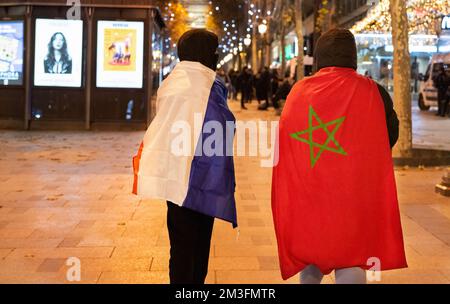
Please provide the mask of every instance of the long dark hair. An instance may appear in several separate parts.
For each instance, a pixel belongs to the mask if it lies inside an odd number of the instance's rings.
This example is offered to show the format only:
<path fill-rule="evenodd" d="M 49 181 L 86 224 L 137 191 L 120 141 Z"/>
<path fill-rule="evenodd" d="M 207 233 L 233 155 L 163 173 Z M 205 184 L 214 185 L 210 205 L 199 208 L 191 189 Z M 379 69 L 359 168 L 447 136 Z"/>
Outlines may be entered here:
<path fill-rule="evenodd" d="M 55 63 L 55 58 L 54 53 L 53 42 L 55 39 L 57 35 L 61 35 L 63 38 L 63 45 L 60 51 L 61 53 L 61 61 L 66 62 L 70 61 L 70 57 L 67 50 L 67 41 L 63 33 L 59 32 L 55 32 L 52 36 L 49 43 L 48 44 L 48 51 L 47 58 L 51 63 Z"/>

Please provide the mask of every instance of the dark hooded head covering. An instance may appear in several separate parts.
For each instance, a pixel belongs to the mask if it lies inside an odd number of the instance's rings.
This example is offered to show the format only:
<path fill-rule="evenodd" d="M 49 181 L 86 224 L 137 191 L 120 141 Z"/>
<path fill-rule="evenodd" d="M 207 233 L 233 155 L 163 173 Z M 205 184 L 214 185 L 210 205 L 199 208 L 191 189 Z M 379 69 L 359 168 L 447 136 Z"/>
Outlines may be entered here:
<path fill-rule="evenodd" d="M 194 29 L 186 32 L 182 35 L 178 42 L 177 47 L 178 56 L 181 62 L 182 60 L 198 62 L 202 64 L 215 71 L 217 66 L 218 60 L 217 48 L 219 43 L 217 35 L 213 33 L 203 29 Z"/>
<path fill-rule="evenodd" d="M 326 32 L 318 39 L 314 53 L 315 71 L 318 71 L 323 68 L 328 67 L 340 67 L 351 68 L 355 70 L 357 69 L 357 52 L 355 38 L 353 34 L 348 30 L 339 28 L 337 29 L 333 29 Z"/>

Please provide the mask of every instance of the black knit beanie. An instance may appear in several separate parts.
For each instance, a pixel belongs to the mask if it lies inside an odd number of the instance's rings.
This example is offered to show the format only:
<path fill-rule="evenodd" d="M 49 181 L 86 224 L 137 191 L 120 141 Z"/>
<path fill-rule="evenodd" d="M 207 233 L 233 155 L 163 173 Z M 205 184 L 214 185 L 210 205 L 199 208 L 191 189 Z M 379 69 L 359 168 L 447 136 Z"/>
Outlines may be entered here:
<path fill-rule="evenodd" d="M 321 35 L 316 44 L 314 55 L 314 66 L 316 71 L 326 67 L 340 67 L 351 68 L 355 70 L 357 69 L 357 49 L 354 35 L 349 30 L 339 28 L 330 30 Z"/>
<path fill-rule="evenodd" d="M 206 66 L 215 71 L 217 66 L 218 60 L 217 48 L 219 43 L 217 35 L 209 31 L 202 29 L 194 29 L 186 32 L 182 35 L 178 42 L 177 47 L 177 51 L 180 61 L 184 60 L 198 62 Z"/>

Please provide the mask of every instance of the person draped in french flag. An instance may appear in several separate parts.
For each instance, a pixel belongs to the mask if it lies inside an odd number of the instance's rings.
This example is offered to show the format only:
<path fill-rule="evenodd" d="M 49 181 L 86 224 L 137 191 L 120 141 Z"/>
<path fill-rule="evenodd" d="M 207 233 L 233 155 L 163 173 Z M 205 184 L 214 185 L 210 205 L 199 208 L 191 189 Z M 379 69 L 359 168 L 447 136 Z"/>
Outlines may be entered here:
<path fill-rule="evenodd" d="M 216 76 L 218 37 L 213 33 L 200 29 L 185 32 L 177 43 L 177 51 L 180 62 L 163 82 L 157 93 L 157 104 L 159 108 L 145 135 L 137 156 L 132 160 L 135 174 L 133 192 L 143 198 L 167 200 L 167 224 L 170 242 L 169 276 L 171 284 L 203 284 L 207 275 L 211 240 L 214 218 L 218 218 L 232 223 L 233 227 L 237 227 L 237 220 L 234 194 L 235 190 L 235 181 L 233 157 L 234 117 L 227 105 L 227 90 L 225 84 Z M 190 147 L 186 147 L 182 134 L 187 134 L 188 142 L 194 143 Z"/>
<path fill-rule="evenodd" d="M 279 160 L 273 170 L 272 185 L 272 210 L 277 239 L 282 278 L 287 279 L 300 272 L 301 283 L 320 283 L 324 275 L 335 271 L 336 283 L 366 283 L 366 270 L 382 271 L 407 267 L 391 152 L 398 138 L 398 121 L 390 96 L 386 90 L 367 77 L 357 74 L 357 50 L 354 36 L 349 30 L 335 29 L 323 34 L 317 42 L 314 57 L 316 74 L 296 83 L 288 97 L 280 119 L 278 140 Z M 377 272 L 374 280 L 381 273 Z"/>

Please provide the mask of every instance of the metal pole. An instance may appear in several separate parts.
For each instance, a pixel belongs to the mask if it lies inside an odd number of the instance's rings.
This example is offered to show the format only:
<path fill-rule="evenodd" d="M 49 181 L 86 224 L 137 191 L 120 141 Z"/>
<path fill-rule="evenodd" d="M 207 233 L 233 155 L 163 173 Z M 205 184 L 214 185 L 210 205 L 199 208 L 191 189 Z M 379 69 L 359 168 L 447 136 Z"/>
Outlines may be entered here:
<path fill-rule="evenodd" d="M 92 50 L 94 46 L 93 43 L 93 22 L 94 8 L 88 8 L 85 10 L 87 17 L 87 28 L 88 34 L 87 34 L 86 69 L 86 85 L 85 92 L 86 96 L 85 119 L 85 129 L 90 131 L 91 111 L 92 85 L 92 64 L 93 66 Z"/>
<path fill-rule="evenodd" d="M 31 48 L 32 40 L 31 42 L 32 32 L 31 34 L 32 28 L 32 6 L 27 6 L 26 9 L 26 45 L 25 60 L 26 64 L 25 69 L 25 104 L 24 125 L 24 129 L 28 131 L 30 127 L 31 111 L 31 91 L 32 87 L 31 80 L 32 79 L 31 74 Z"/>
<path fill-rule="evenodd" d="M 149 39 L 146 41 L 149 41 L 148 46 L 144 49 L 147 49 L 147 56 L 148 60 L 147 65 L 147 79 L 146 88 L 144 96 L 147 107 L 146 120 L 146 124 L 147 128 L 150 124 L 152 119 L 152 107 L 153 73 L 152 67 L 153 63 L 153 25 L 154 11 L 149 8 L 147 16 L 148 35 Z"/>

